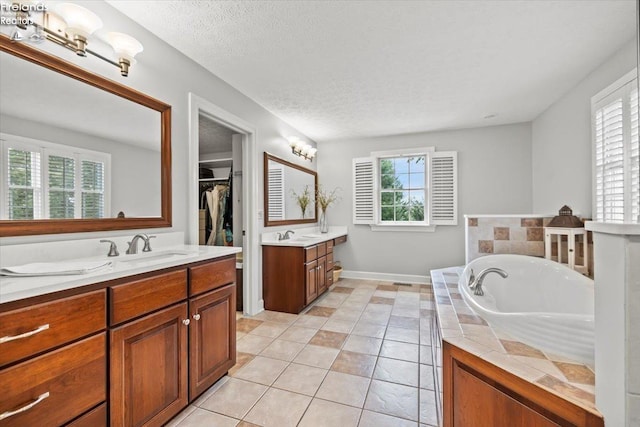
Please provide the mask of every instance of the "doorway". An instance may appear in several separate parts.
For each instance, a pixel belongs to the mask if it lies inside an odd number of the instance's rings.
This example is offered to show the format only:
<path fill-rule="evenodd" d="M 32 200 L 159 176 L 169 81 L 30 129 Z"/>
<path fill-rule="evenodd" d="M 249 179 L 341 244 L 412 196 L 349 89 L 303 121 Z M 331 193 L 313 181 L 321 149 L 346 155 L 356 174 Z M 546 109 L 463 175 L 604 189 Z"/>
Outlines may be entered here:
<path fill-rule="evenodd" d="M 255 128 L 249 123 L 190 92 L 189 97 L 190 104 L 189 117 L 190 126 L 189 141 L 189 198 L 187 244 L 197 244 L 223 245 L 231 243 L 243 248 L 242 257 L 237 264 L 238 270 L 238 296 L 241 296 L 243 312 L 252 316 L 263 310 L 263 302 L 259 299 L 258 258 L 257 222 L 256 207 L 257 183 L 255 173 Z M 228 212 L 213 212 L 208 206 L 217 206 L 214 201 L 228 194 L 224 207 L 229 206 Z"/>

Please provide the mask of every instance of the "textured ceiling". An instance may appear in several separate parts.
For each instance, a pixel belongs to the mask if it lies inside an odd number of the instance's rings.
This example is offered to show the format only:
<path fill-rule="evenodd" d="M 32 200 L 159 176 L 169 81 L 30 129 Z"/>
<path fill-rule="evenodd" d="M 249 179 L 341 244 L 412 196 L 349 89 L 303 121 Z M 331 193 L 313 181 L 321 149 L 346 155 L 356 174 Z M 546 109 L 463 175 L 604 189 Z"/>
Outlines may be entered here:
<path fill-rule="evenodd" d="M 532 120 L 635 35 L 635 1 L 541 1 L 534 1 L 107 1 L 112 5 L 308 136 L 317 141 L 491 125 Z"/>

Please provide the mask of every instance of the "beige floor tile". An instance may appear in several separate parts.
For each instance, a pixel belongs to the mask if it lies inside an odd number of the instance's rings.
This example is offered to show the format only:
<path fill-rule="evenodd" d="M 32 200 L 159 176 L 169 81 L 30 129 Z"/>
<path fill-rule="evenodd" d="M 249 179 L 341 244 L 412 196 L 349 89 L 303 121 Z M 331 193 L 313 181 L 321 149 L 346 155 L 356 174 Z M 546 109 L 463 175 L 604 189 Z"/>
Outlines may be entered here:
<path fill-rule="evenodd" d="M 324 325 L 328 319 L 324 317 L 307 315 L 300 315 L 293 326 L 310 328 L 314 329 L 318 329 Z"/>
<path fill-rule="evenodd" d="M 252 330 L 249 334 L 252 335 L 256 335 L 268 337 L 275 338 L 282 334 L 288 327 L 288 325 L 280 323 L 268 322 L 265 321 L 259 326 Z"/>
<path fill-rule="evenodd" d="M 355 311 L 359 313 L 363 311 L 367 304 L 369 300 L 370 299 L 362 300 L 353 300 L 347 299 L 340 307 L 340 309 L 346 309 Z"/>
<path fill-rule="evenodd" d="M 246 421 L 242 421 L 235 427 L 262 427 L 257 425 L 256 424 L 250 423 Z"/>
<path fill-rule="evenodd" d="M 421 364 L 420 367 L 420 381 L 419 388 L 425 389 L 434 390 L 434 377 L 433 366 Z"/>
<path fill-rule="evenodd" d="M 419 331 L 417 330 L 408 329 L 389 326 L 386 331 L 385 339 L 410 343 L 417 344 L 419 343 Z"/>
<path fill-rule="evenodd" d="M 357 321 L 361 314 L 361 311 L 356 309 L 348 308 L 341 306 L 331 315 L 331 319 L 336 320 Z"/>
<path fill-rule="evenodd" d="M 364 408 L 372 411 L 407 419 L 418 421 L 418 403 L 419 397 L 417 388 L 375 380 L 373 380 L 370 387 L 366 400 Z"/>
<path fill-rule="evenodd" d="M 239 420 L 227 417 L 216 413 L 197 408 L 193 412 L 177 425 L 177 427 L 200 427 L 205 426 L 228 427 L 235 427 L 239 422 Z"/>
<path fill-rule="evenodd" d="M 310 339 L 314 336 L 317 331 L 317 329 L 302 327 L 295 326 L 291 326 L 281 335 L 278 338 L 282 340 L 291 341 L 300 343 L 304 344 L 308 343 Z"/>
<path fill-rule="evenodd" d="M 339 353 L 339 349 L 312 345 L 307 345 L 297 356 L 293 361 L 296 363 L 317 367 L 324 369 L 329 369 Z"/>
<path fill-rule="evenodd" d="M 375 338 L 355 335 L 350 335 L 343 346 L 343 350 L 373 355 L 378 355 L 383 340 Z"/>
<path fill-rule="evenodd" d="M 361 410 L 356 408 L 336 403 L 314 398 L 301 421 L 298 427 L 357 427 Z"/>
<path fill-rule="evenodd" d="M 393 314 L 389 320 L 389 326 L 402 328 L 409 329 L 419 330 L 420 326 L 420 322 L 418 318 L 407 317 L 405 316 L 401 316 Z"/>
<path fill-rule="evenodd" d="M 373 378 L 381 380 L 415 387 L 419 387 L 419 365 L 420 364 L 401 360 L 379 357 L 376 366 L 373 376 Z"/>
<path fill-rule="evenodd" d="M 249 363 L 255 356 L 255 355 L 248 353 L 243 353 L 239 351 L 237 351 L 236 356 L 236 364 L 229 370 L 228 374 L 232 376 L 237 371 L 242 368 L 245 364 Z"/>
<path fill-rule="evenodd" d="M 432 355 L 432 350 L 431 346 L 424 345 L 420 345 L 420 363 L 422 364 L 426 364 L 431 365 L 433 364 Z"/>
<path fill-rule="evenodd" d="M 251 410 L 245 418 L 246 421 L 265 427 L 293 427 L 297 425 L 308 406 L 311 401 L 311 397 L 278 389 L 271 388 L 265 394 Z"/>
<path fill-rule="evenodd" d="M 273 338 L 254 335 L 249 334 L 237 342 L 237 351 L 256 355 L 266 348 L 273 340 Z"/>
<path fill-rule="evenodd" d="M 209 398 L 201 404 L 201 408 L 235 418 L 242 419 L 266 391 L 269 388 L 263 385 L 234 378 L 231 378 Z"/>
<path fill-rule="evenodd" d="M 285 370 L 272 386 L 274 387 L 311 396 L 314 396 L 320 386 L 328 371 L 324 369 L 292 363 Z"/>
<path fill-rule="evenodd" d="M 348 296 L 347 294 L 335 293 L 330 293 L 323 297 L 322 297 L 320 301 L 317 301 L 314 305 L 318 306 L 334 308 L 338 308 L 345 301 Z"/>
<path fill-rule="evenodd" d="M 299 352 L 304 348 L 304 344 L 278 339 L 276 339 L 259 354 L 263 356 L 286 361 L 292 361 Z"/>
<path fill-rule="evenodd" d="M 340 349 L 344 343 L 348 335 L 348 334 L 336 332 L 325 330 L 319 330 L 309 342 L 309 344 Z"/>
<path fill-rule="evenodd" d="M 247 333 L 254 329 L 263 323 L 261 322 L 263 321 L 259 320 L 246 318 L 241 318 L 236 321 L 236 328 L 237 332 Z"/>
<path fill-rule="evenodd" d="M 289 313 L 278 312 L 266 310 L 262 312 L 250 318 L 250 319 L 254 319 L 272 322 L 290 324 L 297 320 L 298 315 Z"/>
<path fill-rule="evenodd" d="M 167 427 L 176 427 L 184 420 L 193 412 L 198 408 L 194 405 L 190 405 L 177 415 L 164 426 Z"/>
<path fill-rule="evenodd" d="M 375 324 L 360 320 L 355 326 L 351 333 L 351 334 L 355 335 L 371 337 L 376 338 L 383 338 L 386 330 L 386 325 Z"/>
<path fill-rule="evenodd" d="M 370 382 L 369 378 L 342 373 L 341 372 L 329 371 L 316 394 L 316 397 L 327 400 L 361 408 L 364 404 Z"/>
<path fill-rule="evenodd" d="M 419 422 L 432 425 L 437 425 L 437 416 L 435 399 L 435 395 L 432 390 L 428 390 L 420 389 L 420 417 Z"/>
<path fill-rule="evenodd" d="M 361 417 L 358 427 L 417 427 L 419 423 L 399 418 L 366 410 L 364 410 Z"/>
<path fill-rule="evenodd" d="M 336 310 L 335 308 L 327 307 L 315 306 L 313 306 L 307 310 L 305 314 L 308 315 L 314 316 L 325 317 L 327 318 L 331 316 Z"/>
<path fill-rule="evenodd" d="M 387 325 L 389 322 L 390 314 L 385 313 L 381 312 L 364 312 L 360 317 L 360 321 L 382 325 Z"/>
<path fill-rule="evenodd" d="M 266 385 L 271 385 L 284 370 L 288 364 L 288 362 L 283 361 L 260 356 L 256 356 L 253 360 L 235 373 L 234 377 Z"/>
<path fill-rule="evenodd" d="M 421 328 L 420 333 L 420 344 L 422 345 L 426 345 L 430 346 L 431 344 L 431 333 L 429 330 L 425 330 Z"/>
<path fill-rule="evenodd" d="M 415 344 L 405 343 L 394 341 L 384 340 L 380 352 L 380 356 L 390 358 L 414 362 L 419 362 L 419 346 Z"/>
<path fill-rule="evenodd" d="M 241 332 L 236 332 L 236 341 L 240 340 L 242 338 L 248 334 Z"/>
<path fill-rule="evenodd" d="M 222 387 L 228 381 L 232 378 L 231 375 L 226 375 L 220 379 L 212 386 L 200 395 L 196 400 L 192 402 L 192 405 L 199 407 L 210 397 Z"/>
<path fill-rule="evenodd" d="M 336 319 L 332 316 L 321 328 L 321 330 L 326 330 L 334 332 L 345 333 L 347 334 L 351 332 L 355 325 L 356 321 L 354 320 L 348 320 Z"/>
<path fill-rule="evenodd" d="M 366 377 L 370 378 L 372 376 L 375 366 L 377 358 L 376 356 L 342 350 L 331 367 L 331 370 L 344 373 Z"/>
<path fill-rule="evenodd" d="M 374 297 L 378 297 L 394 299 L 397 297 L 397 292 L 393 291 L 376 290 L 374 293 Z"/>

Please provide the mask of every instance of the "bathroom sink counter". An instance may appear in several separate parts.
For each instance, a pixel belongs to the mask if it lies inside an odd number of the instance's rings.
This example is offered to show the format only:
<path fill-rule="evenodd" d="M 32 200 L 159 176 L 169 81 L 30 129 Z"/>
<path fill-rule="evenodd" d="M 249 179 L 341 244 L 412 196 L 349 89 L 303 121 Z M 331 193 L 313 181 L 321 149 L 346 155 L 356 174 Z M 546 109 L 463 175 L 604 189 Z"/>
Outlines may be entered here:
<path fill-rule="evenodd" d="M 442 341 L 446 342 L 486 361 L 526 381 L 552 393 L 582 408 L 587 412 L 601 417 L 595 406 L 595 375 L 592 368 L 564 357 L 548 354 L 520 342 L 499 330 L 490 326 L 466 304 L 458 290 L 458 279 L 463 267 L 452 267 L 430 271 L 434 295 L 434 310 Z M 440 393 L 442 391 L 442 378 L 439 374 Z"/>
<path fill-rule="evenodd" d="M 318 228 L 306 228 L 293 230 L 294 232 L 290 239 L 282 240 L 278 240 L 277 233 L 271 232 L 262 234 L 261 244 L 264 246 L 280 246 L 303 247 L 307 247 L 345 236 L 347 236 L 348 231 L 346 226 L 341 226 L 339 227 L 330 227 L 328 233 L 320 233 Z"/>
<path fill-rule="evenodd" d="M 29 277 L 16 277 L 0 276 L 0 311 L 4 311 L 26 303 L 33 298 L 66 291 L 68 295 L 108 286 L 108 282 L 132 276 L 187 264 L 195 263 L 231 255 L 241 252 L 243 248 L 187 245 L 176 245 L 155 249 L 151 252 L 134 255 L 121 254 L 120 256 L 108 258 L 106 256 L 86 258 L 81 261 L 113 261 L 113 266 L 89 274 Z"/>

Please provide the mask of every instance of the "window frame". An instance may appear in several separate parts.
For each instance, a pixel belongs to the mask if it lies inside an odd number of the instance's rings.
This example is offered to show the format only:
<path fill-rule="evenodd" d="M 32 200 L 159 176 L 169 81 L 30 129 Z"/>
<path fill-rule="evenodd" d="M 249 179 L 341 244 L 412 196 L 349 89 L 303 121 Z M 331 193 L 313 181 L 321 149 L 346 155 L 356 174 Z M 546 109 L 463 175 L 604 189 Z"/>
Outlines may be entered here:
<path fill-rule="evenodd" d="M 435 152 L 435 147 L 421 147 L 407 149 L 389 150 L 372 152 L 370 156 L 373 160 L 374 168 L 374 222 L 370 225 L 371 231 L 383 231 L 434 232 L 437 226 L 432 223 L 430 194 L 431 190 L 431 154 Z M 382 221 L 381 216 L 381 193 L 382 195 L 380 161 L 383 159 L 405 157 L 415 157 L 418 156 L 425 156 L 425 172 L 424 193 L 425 201 L 423 221 Z"/>
<path fill-rule="evenodd" d="M 632 160 L 632 122 L 630 101 L 634 91 L 638 91 L 637 71 L 634 69 L 623 76 L 591 98 L 592 158 L 592 216 L 595 221 L 610 223 L 640 223 L 640 217 L 633 218 L 633 183 L 631 178 Z M 602 218 L 599 217 L 598 194 L 598 177 L 599 169 L 604 169 L 607 165 L 597 166 L 597 146 L 598 142 L 596 113 L 617 99 L 621 99 L 622 105 L 623 152 L 622 157 L 623 195 L 623 222 L 607 219 L 606 206 L 602 206 Z M 640 182 L 634 184 L 640 187 Z M 603 198 L 605 196 L 603 187 Z"/>
<path fill-rule="evenodd" d="M 104 163 L 104 179 L 103 200 L 104 218 L 108 218 L 110 210 L 111 192 L 111 154 L 82 148 L 8 134 L 0 133 L 0 147 L 2 154 L 2 160 L 0 170 L 0 220 L 9 220 L 7 208 L 5 204 L 9 189 L 8 178 L 8 148 L 15 148 L 21 150 L 40 153 L 40 203 L 39 214 L 36 216 L 36 203 L 34 202 L 34 220 L 50 219 L 49 192 L 48 178 L 49 174 L 49 164 L 48 160 L 50 156 L 60 156 L 74 159 L 74 196 L 76 200 L 74 207 L 74 217 L 65 219 L 82 219 L 82 187 L 81 183 L 82 163 L 85 160 Z"/>

